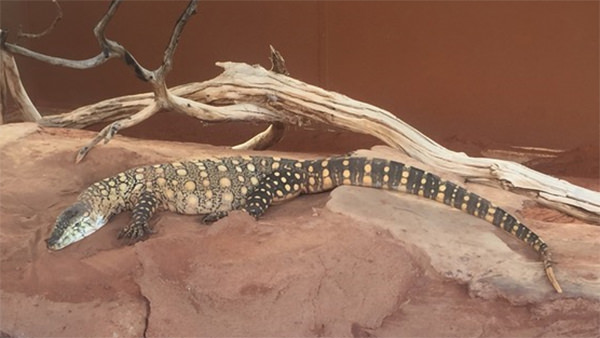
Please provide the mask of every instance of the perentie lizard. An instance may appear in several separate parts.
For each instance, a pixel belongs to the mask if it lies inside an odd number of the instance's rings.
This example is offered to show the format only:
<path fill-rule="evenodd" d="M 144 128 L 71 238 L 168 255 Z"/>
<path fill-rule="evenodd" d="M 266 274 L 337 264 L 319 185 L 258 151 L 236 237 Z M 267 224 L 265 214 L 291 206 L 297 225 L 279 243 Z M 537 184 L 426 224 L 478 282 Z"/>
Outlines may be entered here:
<path fill-rule="evenodd" d="M 258 219 L 271 204 L 290 199 L 302 194 L 323 192 L 341 185 L 350 185 L 406 192 L 435 200 L 485 220 L 505 230 L 529 245 L 540 254 L 547 277 L 557 292 L 562 292 L 553 272 L 548 245 L 536 234 L 510 214 L 483 198 L 451 182 L 441 180 L 438 176 L 398 162 L 381 159 L 347 156 L 333 157 L 314 160 L 299 160 L 257 156 L 231 157 L 196 159 L 134 168 L 97 182 L 81 193 L 77 202 L 65 210 L 58 218 L 47 244 L 49 249 L 58 250 L 82 239 L 105 225 L 112 216 L 126 210 L 132 210 L 132 222 L 120 231 L 119 236 L 136 240 L 153 231 L 148 222 L 157 210 L 166 210 L 191 215 L 204 214 L 203 222 L 210 223 L 226 216 L 229 211 L 241 209 Z"/>

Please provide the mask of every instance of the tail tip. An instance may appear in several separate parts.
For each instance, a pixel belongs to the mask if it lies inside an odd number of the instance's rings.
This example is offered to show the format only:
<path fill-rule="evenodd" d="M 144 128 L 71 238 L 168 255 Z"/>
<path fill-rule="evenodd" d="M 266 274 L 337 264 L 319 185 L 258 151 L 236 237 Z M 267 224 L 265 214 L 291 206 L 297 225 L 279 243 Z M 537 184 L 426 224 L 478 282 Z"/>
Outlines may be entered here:
<path fill-rule="evenodd" d="M 558 282 L 558 281 L 555 276 L 553 270 L 551 266 L 549 266 L 545 268 L 546 274 L 550 282 L 554 288 L 557 292 L 557 293 L 561 293 L 563 292 L 561 287 Z"/>

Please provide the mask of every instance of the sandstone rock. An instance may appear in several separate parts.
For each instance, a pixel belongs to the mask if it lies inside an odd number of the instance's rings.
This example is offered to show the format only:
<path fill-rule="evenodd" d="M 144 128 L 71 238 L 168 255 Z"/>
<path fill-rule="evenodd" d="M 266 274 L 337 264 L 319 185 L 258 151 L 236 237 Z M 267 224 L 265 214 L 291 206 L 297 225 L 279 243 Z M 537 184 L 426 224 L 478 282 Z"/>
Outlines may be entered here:
<path fill-rule="evenodd" d="M 199 217 L 162 213 L 153 222 L 158 234 L 129 247 L 115 238 L 119 228 L 128 223 L 128 215 L 121 214 L 92 236 L 59 252 L 47 252 L 44 242 L 59 212 L 74 201 L 78 193 L 92 182 L 137 165 L 197 156 L 232 154 L 232 150 L 204 145 L 130 139 L 118 136 L 107 145 L 99 146 L 78 166 L 73 163 L 75 151 L 94 134 L 90 132 L 56 129 L 42 129 L 33 124 L 0 125 L 0 332 L 8 336 L 421 336 L 592 336 L 600 333 L 600 227 L 577 222 L 553 223 L 528 217 L 544 213 L 545 208 L 519 216 L 549 243 L 557 263 L 556 272 L 565 292 L 558 296 L 548 284 L 536 255 L 528 247 L 484 221 L 418 197 L 364 188 L 342 187 L 328 193 L 301 197 L 270 209 L 259 222 L 238 211 L 209 227 L 200 225 Z M 487 187 L 468 187 L 519 215 L 527 198 Z M 411 162 L 390 148 L 378 147 L 368 153 Z"/>

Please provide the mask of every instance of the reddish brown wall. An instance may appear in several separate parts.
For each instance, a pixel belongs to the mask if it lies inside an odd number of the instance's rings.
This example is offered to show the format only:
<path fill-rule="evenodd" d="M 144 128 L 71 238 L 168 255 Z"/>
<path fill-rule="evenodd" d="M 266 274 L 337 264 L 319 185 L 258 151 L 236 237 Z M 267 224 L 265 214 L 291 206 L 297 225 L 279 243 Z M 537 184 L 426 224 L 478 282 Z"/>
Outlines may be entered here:
<path fill-rule="evenodd" d="M 200 2 L 198 13 L 185 28 L 169 80 L 171 85 L 207 79 L 219 73 L 214 61 L 229 60 L 267 65 L 268 44 L 273 44 L 283 53 L 293 76 L 387 109 L 440 142 L 451 135 L 462 135 L 469 139 L 487 139 L 508 144 L 566 148 L 599 143 L 599 10 L 597 2 L 346 2 L 225 2 Z M 114 60 L 96 69 L 83 71 L 53 67 L 20 57 L 19 64 L 25 84 L 35 102 L 44 107 L 75 107 L 105 98 L 149 90 L 121 62 Z M 185 2 L 125 1 L 108 29 L 108 35 L 123 44 L 147 67 L 157 67 L 173 24 Z M 107 2 L 63 2 L 64 19 L 51 35 L 40 41 L 23 43 L 39 51 L 71 58 L 85 58 L 96 54 L 97 46 L 91 30 L 107 6 Z M 19 22 L 30 31 L 42 30 L 52 19 L 54 9 L 50 2 L 21 2 L 1 1 L 2 27 L 15 31 Z M 129 132 L 138 135 L 209 142 L 213 136 L 231 128 L 221 126 L 206 130 L 185 118 L 176 118 L 165 134 L 163 127 L 171 121 L 168 117 L 160 117 Z M 319 149 L 314 143 L 332 141 L 326 136 L 298 148 Z M 235 133 L 234 140 L 242 139 L 255 128 L 244 133 Z M 361 138 L 359 143 L 373 143 L 373 139 Z"/>

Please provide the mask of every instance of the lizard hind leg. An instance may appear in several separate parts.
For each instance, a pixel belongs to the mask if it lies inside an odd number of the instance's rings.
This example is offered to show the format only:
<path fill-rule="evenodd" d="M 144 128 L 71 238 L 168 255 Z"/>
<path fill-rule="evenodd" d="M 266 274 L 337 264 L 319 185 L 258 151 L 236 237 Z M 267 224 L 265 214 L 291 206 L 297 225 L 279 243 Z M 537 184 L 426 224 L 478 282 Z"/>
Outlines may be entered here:
<path fill-rule="evenodd" d="M 298 196 L 302 191 L 303 186 L 302 181 L 306 177 L 300 172 L 287 167 L 280 170 L 277 170 L 266 176 L 263 179 L 246 197 L 246 204 L 244 210 L 253 217 L 258 218 L 264 214 L 267 209 L 271 204 L 287 200 Z"/>
<path fill-rule="evenodd" d="M 150 227 L 148 222 L 155 212 L 158 204 L 158 200 L 155 195 L 149 192 L 143 192 L 140 196 L 132 211 L 132 220 L 130 224 L 122 229 L 118 235 L 118 239 L 127 238 L 133 242 L 137 241 L 146 235 L 156 232 Z"/>

